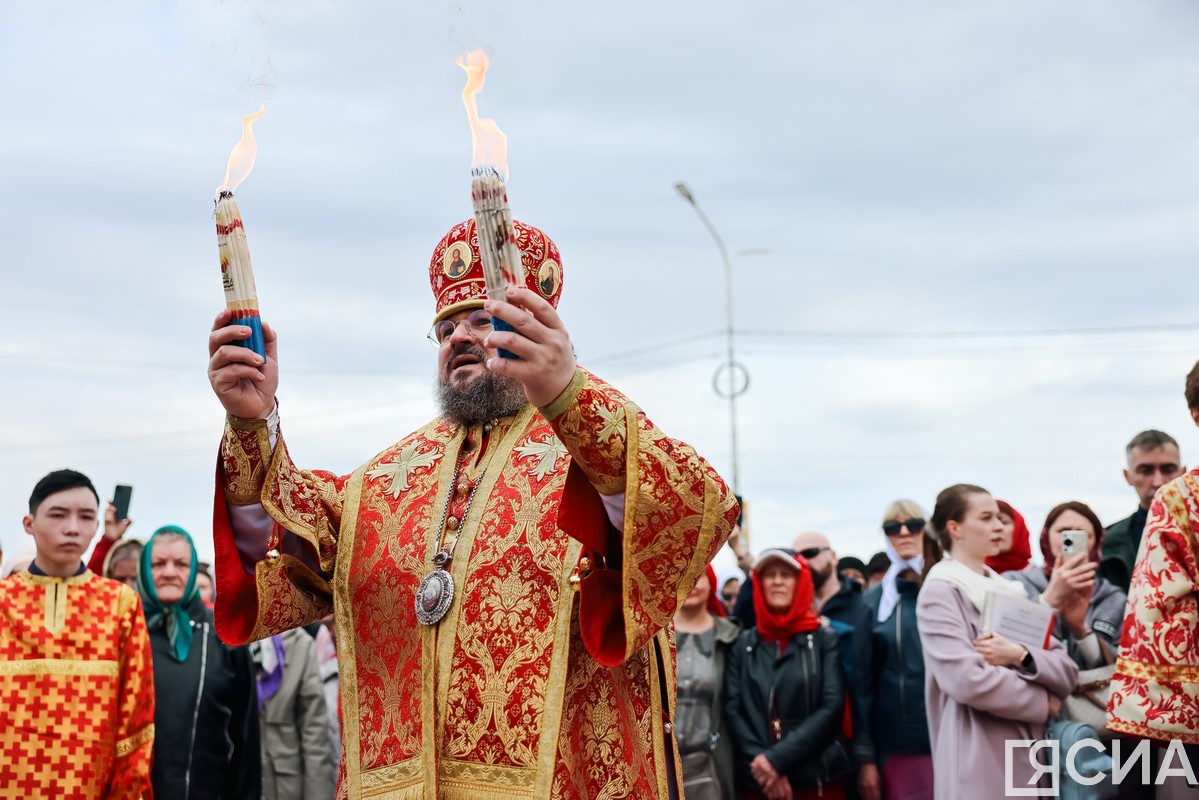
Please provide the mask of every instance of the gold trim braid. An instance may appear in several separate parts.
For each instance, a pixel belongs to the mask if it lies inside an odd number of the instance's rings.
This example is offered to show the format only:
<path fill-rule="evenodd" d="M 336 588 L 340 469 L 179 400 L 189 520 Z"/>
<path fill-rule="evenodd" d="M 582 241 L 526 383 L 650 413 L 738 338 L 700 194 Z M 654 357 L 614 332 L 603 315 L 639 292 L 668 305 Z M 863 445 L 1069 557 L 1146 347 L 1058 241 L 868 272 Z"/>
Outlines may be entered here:
<path fill-rule="evenodd" d="M 358 685 L 356 641 L 349 597 L 348 577 L 353 556 L 355 535 L 358 519 L 365 465 L 352 474 L 346 486 L 341 529 L 339 533 L 333 584 L 335 625 L 337 630 L 338 649 L 339 696 L 343 709 L 343 758 L 345 762 L 346 796 L 353 798 L 362 796 L 362 787 L 365 776 L 361 769 L 361 717 L 358 701 Z"/>
<path fill-rule="evenodd" d="M 261 490 L 265 481 L 266 468 L 271 462 L 271 449 L 265 420 L 248 420 L 226 415 L 226 432 L 221 445 L 221 487 L 227 502 L 236 505 L 247 505 L 259 502 Z M 257 452 L 250 452 L 250 447 Z"/>
<path fill-rule="evenodd" d="M 27 659 L 14 661 L 0 662 L 0 676 L 37 675 L 94 676 L 119 677 L 119 665 L 117 661 L 106 660 L 102 661 L 93 661 L 50 659 Z"/>
<path fill-rule="evenodd" d="M 547 421 L 552 421 L 563 413 L 569 407 L 574 404 L 587 381 L 587 374 L 577 365 L 574 374 L 567 386 L 550 404 L 538 410 Z"/>
<path fill-rule="evenodd" d="M 420 785 L 423 772 L 423 757 L 418 755 L 405 761 L 366 771 L 361 776 L 361 791 L 364 796 L 373 796 L 384 791 L 396 791 Z"/>
<path fill-rule="evenodd" d="M 1150 680 L 1160 683 L 1182 682 L 1187 683 L 1199 683 L 1199 665 L 1146 664 L 1142 662 L 1130 660 L 1122 657 L 1118 659 L 1115 669 L 1116 673 L 1139 679 Z"/>
<path fill-rule="evenodd" d="M 126 738 L 117 742 L 115 750 L 117 758 L 125 757 L 137 750 L 142 744 L 153 741 L 155 730 L 154 724 L 149 724 L 140 731 L 132 736 Z"/>

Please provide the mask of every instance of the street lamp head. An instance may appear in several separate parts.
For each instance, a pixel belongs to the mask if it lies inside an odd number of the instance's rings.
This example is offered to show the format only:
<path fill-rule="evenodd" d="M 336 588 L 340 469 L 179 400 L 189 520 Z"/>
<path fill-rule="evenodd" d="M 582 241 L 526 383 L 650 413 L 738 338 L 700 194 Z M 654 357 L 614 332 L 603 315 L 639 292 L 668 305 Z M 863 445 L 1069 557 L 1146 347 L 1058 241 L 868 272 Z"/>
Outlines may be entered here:
<path fill-rule="evenodd" d="M 695 203 L 694 198 L 686 184 L 682 182 L 678 182 L 673 186 L 683 199 L 694 205 Z"/>

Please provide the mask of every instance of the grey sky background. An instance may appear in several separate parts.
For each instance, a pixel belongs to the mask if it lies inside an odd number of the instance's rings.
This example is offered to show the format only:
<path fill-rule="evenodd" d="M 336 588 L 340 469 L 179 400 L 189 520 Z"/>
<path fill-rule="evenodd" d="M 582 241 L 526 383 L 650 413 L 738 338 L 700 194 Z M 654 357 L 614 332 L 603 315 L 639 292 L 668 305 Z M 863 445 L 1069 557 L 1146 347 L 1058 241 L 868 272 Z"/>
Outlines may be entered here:
<path fill-rule="evenodd" d="M 13 2 L 0 4 L 0 230 L 6 243 L 0 364 L 0 541 L 8 554 L 32 544 L 20 528 L 28 493 L 42 473 L 67 465 L 86 471 L 106 495 L 118 481 L 134 484 L 132 535 L 179 523 L 210 553 L 213 474 L 223 412 L 206 384 L 206 333 L 222 304 L 211 202 L 242 117 L 264 102 L 257 167 L 238 191 L 264 315 L 281 333 L 283 431 L 299 464 L 346 472 L 434 415 L 428 255 L 443 232 L 469 213 L 469 140 L 455 56 L 483 45 L 493 60 L 479 107 L 508 133 L 513 213 L 551 233 L 563 253 L 566 291 L 560 308 L 583 363 L 633 397 L 664 430 L 691 443 L 727 476 L 730 464 L 726 406 L 710 387 L 723 348 L 724 276 L 715 243 L 671 185 L 685 180 L 732 250 L 770 248 L 735 263 L 737 348 L 753 379 L 740 404 L 741 476 L 755 548 L 786 543 L 802 528 L 827 532 L 840 552 L 866 556 L 882 547 L 880 512 L 892 498 L 910 496 L 929 509 L 938 490 L 959 480 L 980 483 L 1024 512 L 1035 532 L 1052 504 L 1079 498 L 1110 522 L 1132 512 L 1136 499 L 1121 477 L 1124 443 L 1139 429 L 1157 426 L 1180 438 L 1184 462 L 1199 463 L 1199 441 L 1182 399 L 1183 378 L 1199 354 L 1193 285 L 1199 208 L 1199 8 L 1188 2 L 950 2 L 576 3 L 154 2 Z"/>

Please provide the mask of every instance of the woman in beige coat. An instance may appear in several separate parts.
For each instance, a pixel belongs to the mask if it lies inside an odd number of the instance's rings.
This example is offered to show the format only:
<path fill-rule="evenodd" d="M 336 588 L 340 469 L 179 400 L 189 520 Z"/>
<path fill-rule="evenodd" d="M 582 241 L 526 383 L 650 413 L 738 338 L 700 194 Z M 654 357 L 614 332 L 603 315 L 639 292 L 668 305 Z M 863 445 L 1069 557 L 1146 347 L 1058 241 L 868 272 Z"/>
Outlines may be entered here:
<path fill-rule="evenodd" d="M 1003 533 L 997 504 L 988 492 L 976 486 L 961 484 L 945 489 L 938 497 L 931 521 L 933 539 L 926 537 L 926 576 L 916 607 L 926 672 L 926 706 L 934 764 L 934 789 L 936 800 L 957 800 L 964 797 L 1004 797 L 1009 779 L 1011 788 L 1028 788 L 1035 774 L 1026 749 L 1014 749 L 1010 776 L 1005 775 L 1006 741 L 1043 739 L 1047 720 L 1057 715 L 1076 678 L 1078 668 L 1055 638 L 1047 648 L 1020 645 L 981 629 L 981 612 L 989 592 L 1025 596 L 1019 584 L 998 577 L 983 561 L 996 553 Z"/>

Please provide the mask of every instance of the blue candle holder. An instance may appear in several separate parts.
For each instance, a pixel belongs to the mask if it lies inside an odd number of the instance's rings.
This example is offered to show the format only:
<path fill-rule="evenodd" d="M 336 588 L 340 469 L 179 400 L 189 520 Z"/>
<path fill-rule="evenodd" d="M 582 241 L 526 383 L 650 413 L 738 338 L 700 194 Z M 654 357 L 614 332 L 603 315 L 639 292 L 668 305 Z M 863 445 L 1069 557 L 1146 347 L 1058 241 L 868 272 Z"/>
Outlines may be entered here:
<path fill-rule="evenodd" d="M 496 331 L 515 332 L 514 328 L 508 323 L 496 316 L 492 317 L 492 328 Z M 502 348 L 497 348 L 499 357 L 509 359 L 520 360 L 519 356 L 509 351 Z"/>

